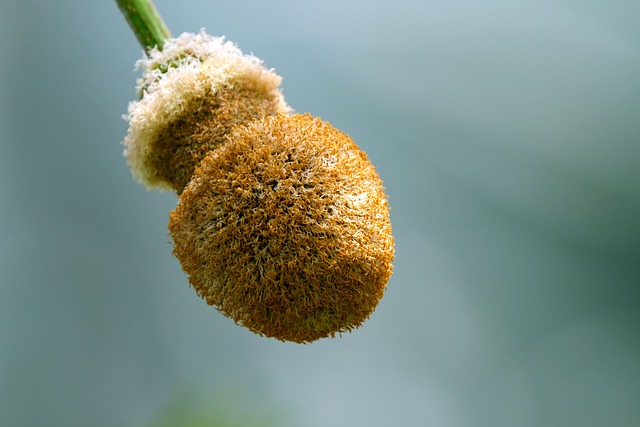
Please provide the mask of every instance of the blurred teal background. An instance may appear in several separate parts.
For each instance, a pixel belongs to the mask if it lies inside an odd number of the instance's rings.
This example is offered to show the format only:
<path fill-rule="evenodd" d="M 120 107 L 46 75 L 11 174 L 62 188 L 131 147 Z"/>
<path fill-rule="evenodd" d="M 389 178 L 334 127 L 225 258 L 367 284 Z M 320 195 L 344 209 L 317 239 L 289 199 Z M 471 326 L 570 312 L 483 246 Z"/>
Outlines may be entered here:
<path fill-rule="evenodd" d="M 508 427 L 640 426 L 640 1 L 507 0 L 256 1 L 156 0 L 173 34 L 205 28 L 214 35 L 225 35 L 284 76 L 284 94 L 295 109 L 322 117 L 352 136 L 375 164 L 390 194 L 396 249 L 395 271 L 381 305 L 363 327 L 338 339 L 298 346 L 256 336 L 208 307 L 194 294 L 172 253 L 166 225 L 177 198 L 169 193 L 148 192 L 132 180 L 120 144 L 128 126 L 121 116 L 134 96 L 134 64 L 142 52 L 113 1 L 1 1 L 0 6 L 0 426 L 145 426 L 192 425 Z"/>

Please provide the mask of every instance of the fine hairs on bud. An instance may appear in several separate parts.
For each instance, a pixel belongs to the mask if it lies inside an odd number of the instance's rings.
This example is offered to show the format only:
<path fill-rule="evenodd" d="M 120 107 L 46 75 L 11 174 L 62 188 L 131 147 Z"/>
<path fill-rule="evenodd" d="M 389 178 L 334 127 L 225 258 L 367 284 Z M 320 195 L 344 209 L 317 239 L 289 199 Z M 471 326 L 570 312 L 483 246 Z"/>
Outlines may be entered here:
<path fill-rule="evenodd" d="M 149 56 L 138 61 L 137 67 L 143 69 L 143 76 L 138 82 L 138 92 L 142 99 L 130 103 L 128 112 L 129 130 L 124 142 L 125 154 L 135 178 L 149 188 L 170 189 L 180 193 L 189 180 L 196 166 L 212 148 L 224 142 L 225 136 L 233 126 L 261 117 L 290 111 L 279 89 L 281 78 L 272 70 L 266 69 L 257 57 L 243 54 L 234 44 L 201 31 L 197 34 L 185 33 L 178 37 L 167 41 L 161 50 L 155 48 L 150 51 Z"/>
<path fill-rule="evenodd" d="M 169 231 L 174 243 L 174 253 L 198 295 L 234 321 L 260 335 L 301 344 L 347 332 L 360 326 L 373 312 L 384 293 L 391 274 L 394 249 L 388 202 L 382 182 L 364 152 L 346 135 L 320 119 L 306 114 L 291 114 L 279 88 L 281 78 L 254 56 L 244 55 L 233 43 L 202 33 L 182 35 L 149 52 L 149 58 L 137 62 L 144 74 L 137 84 L 140 99 L 131 103 L 127 117 L 130 127 L 124 142 L 125 154 L 136 179 L 150 188 L 174 190 L 180 197 L 176 209 L 170 213 Z"/>
<path fill-rule="evenodd" d="M 301 343 L 347 331 L 360 325 L 376 307 L 391 274 L 393 247 L 387 200 L 380 180 L 366 156 L 349 137 L 322 120 L 306 115 L 278 115 L 235 128 L 225 144 L 212 151 L 199 165 L 193 178 L 182 194 L 176 210 L 171 213 L 169 228 L 175 243 L 174 251 L 198 294 L 236 322 L 262 335 Z"/>

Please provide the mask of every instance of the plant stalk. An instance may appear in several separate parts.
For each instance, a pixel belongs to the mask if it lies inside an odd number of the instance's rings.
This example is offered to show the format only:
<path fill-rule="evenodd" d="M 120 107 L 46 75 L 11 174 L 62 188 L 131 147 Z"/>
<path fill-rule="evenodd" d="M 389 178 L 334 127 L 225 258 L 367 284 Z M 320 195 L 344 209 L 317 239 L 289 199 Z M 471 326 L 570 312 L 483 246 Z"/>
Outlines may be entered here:
<path fill-rule="evenodd" d="M 156 46 L 161 49 L 167 39 L 172 37 L 170 32 L 156 8 L 152 0 L 116 0 L 117 5 L 124 16 L 143 49 L 147 53 Z"/>

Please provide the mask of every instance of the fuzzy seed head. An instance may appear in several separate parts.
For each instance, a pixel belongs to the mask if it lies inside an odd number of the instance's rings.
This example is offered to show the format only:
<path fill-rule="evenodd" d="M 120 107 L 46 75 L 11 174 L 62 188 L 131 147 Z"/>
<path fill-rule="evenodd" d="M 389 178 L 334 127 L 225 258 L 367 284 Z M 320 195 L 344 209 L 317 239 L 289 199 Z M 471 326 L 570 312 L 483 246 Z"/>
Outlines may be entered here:
<path fill-rule="evenodd" d="M 130 103 L 128 113 L 129 129 L 124 141 L 125 153 L 134 177 L 149 188 L 172 189 L 180 194 L 189 180 L 196 166 L 212 148 L 225 141 L 225 136 L 233 126 L 261 117 L 290 111 L 279 89 L 281 78 L 272 70 L 266 69 L 258 58 L 251 55 L 245 55 L 232 43 L 201 32 L 197 34 L 186 33 L 165 43 L 162 50 L 155 49 L 150 52 L 149 57 L 138 61 L 137 66 L 143 70 L 143 76 L 138 82 L 138 89 L 141 99 Z"/>
<path fill-rule="evenodd" d="M 198 166 L 192 179 L 181 195 L 177 208 L 170 215 L 169 229 L 174 241 L 174 251 L 196 292 L 225 315 L 258 334 L 283 340 L 304 343 L 352 330 L 368 318 L 382 297 L 391 274 L 394 249 L 387 198 L 381 181 L 365 154 L 349 137 L 322 120 L 306 115 L 281 115 L 267 117 L 236 128 L 229 134 L 227 142 L 211 151 Z"/>

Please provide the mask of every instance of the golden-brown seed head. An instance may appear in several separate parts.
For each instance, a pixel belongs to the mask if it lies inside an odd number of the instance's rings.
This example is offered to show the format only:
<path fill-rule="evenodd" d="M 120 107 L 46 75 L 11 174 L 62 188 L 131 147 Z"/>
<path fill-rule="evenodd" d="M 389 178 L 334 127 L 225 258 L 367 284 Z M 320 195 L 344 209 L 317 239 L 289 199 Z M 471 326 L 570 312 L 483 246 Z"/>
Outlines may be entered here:
<path fill-rule="evenodd" d="M 391 273 L 394 250 L 387 198 L 381 181 L 367 157 L 349 137 L 322 120 L 306 115 L 281 115 L 254 121 L 231 132 L 226 143 L 211 151 L 198 166 L 192 179 L 183 192 L 177 207 L 170 215 L 169 229 L 174 241 L 174 251 L 195 290 L 202 298 L 238 323 L 261 335 L 302 343 L 348 331 L 359 326 L 373 312 L 384 292 Z"/>
<path fill-rule="evenodd" d="M 180 194 L 189 180 L 196 166 L 212 148 L 225 141 L 225 136 L 233 126 L 261 117 L 290 111 L 279 89 L 281 78 L 272 70 L 266 69 L 256 57 L 243 54 L 234 44 L 201 32 L 197 34 L 185 34 L 166 42 L 161 51 L 156 49 L 151 51 L 148 59 L 139 60 L 138 67 L 143 68 L 143 76 L 138 82 L 138 90 L 142 96 L 140 100 L 130 103 L 127 117 L 130 127 L 124 142 L 125 153 L 135 178 L 150 188 L 172 189 Z"/>

